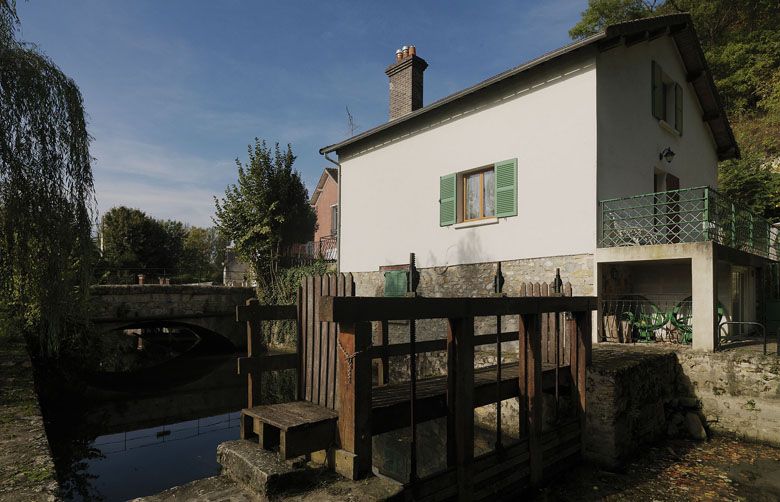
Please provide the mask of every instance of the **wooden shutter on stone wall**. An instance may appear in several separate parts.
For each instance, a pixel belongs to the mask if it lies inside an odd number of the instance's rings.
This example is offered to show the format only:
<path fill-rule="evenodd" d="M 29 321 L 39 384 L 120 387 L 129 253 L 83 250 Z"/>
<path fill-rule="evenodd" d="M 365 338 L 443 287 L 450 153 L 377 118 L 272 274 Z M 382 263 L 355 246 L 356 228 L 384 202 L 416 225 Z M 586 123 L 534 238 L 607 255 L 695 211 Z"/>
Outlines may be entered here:
<path fill-rule="evenodd" d="M 496 217 L 508 217 L 517 215 L 517 159 L 503 161 L 495 164 L 495 213 Z"/>

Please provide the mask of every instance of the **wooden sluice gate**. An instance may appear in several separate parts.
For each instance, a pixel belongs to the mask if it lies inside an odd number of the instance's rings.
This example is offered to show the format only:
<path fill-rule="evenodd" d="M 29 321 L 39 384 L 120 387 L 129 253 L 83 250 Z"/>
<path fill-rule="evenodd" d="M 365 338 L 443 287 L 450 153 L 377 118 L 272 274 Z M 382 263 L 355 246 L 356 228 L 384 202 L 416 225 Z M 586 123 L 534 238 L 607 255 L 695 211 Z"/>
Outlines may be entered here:
<path fill-rule="evenodd" d="M 585 393 L 586 368 L 590 361 L 591 315 L 597 306 L 595 297 L 572 297 L 570 288 L 560 287 L 557 295 L 545 286 L 529 289 L 530 296 L 473 298 L 381 297 L 354 297 L 355 288 L 351 273 L 306 278 L 301 285 L 296 306 L 263 306 L 254 301 L 237 308 L 237 320 L 248 322 L 249 354 L 239 360 L 239 371 L 248 378 L 248 407 L 242 411 L 242 438 L 256 440 L 261 447 L 278 451 L 281 460 L 315 453 L 339 473 L 353 480 L 372 475 L 372 437 L 387 432 L 410 427 L 409 472 L 404 494 L 412 500 L 479 500 L 511 496 L 550 477 L 581 455 L 586 402 Z M 514 398 L 518 398 L 517 437 L 505 437 L 501 411 L 495 413 L 494 448 L 484 454 L 475 455 L 475 409 Z M 417 424 L 435 419 L 446 420 L 446 466 L 419 476 Z M 259 380 L 263 372 L 296 368 L 298 381 L 296 402 L 265 405 L 259 402 Z M 275 352 L 259 346 L 260 323 L 279 320 L 296 322 L 298 336 L 296 352 Z M 418 379 L 416 361 L 420 354 L 439 351 L 446 360 L 446 374 Z M 415 334 L 416 320 L 442 319 L 444 337 L 417 341 Z M 409 320 L 409 341 L 402 343 L 388 343 L 387 320 Z M 574 411 L 549 420 L 541 411 L 554 396 L 556 411 L 562 395 L 568 399 Z M 409 368 L 403 381 L 389 381 L 389 359 L 403 357 Z M 497 355 L 493 364 L 475 369 L 475 347 L 494 347 Z M 475 318 L 496 318 L 497 333 L 475 335 Z M 513 348 L 512 362 L 503 362 L 500 346 L 510 341 Z M 516 318 L 517 331 L 501 331 L 501 322 L 509 316 Z"/>

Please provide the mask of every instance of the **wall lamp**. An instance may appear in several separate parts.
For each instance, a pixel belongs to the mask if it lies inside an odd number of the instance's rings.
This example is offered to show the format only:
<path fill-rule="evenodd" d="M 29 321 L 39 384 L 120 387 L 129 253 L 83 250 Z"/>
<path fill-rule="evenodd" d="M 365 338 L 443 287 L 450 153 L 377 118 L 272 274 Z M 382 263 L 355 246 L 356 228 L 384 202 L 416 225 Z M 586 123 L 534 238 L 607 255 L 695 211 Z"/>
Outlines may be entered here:
<path fill-rule="evenodd" d="M 672 151 L 670 147 L 666 147 L 659 155 L 659 160 L 664 159 L 667 163 L 671 163 L 673 159 L 676 154 Z"/>

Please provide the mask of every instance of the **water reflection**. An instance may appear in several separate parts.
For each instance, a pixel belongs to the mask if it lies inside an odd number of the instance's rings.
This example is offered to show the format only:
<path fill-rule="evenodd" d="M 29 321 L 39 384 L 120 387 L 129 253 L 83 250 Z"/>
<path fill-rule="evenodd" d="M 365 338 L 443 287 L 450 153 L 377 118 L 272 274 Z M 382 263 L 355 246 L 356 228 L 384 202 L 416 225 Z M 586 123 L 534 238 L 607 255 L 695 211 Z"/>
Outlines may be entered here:
<path fill-rule="evenodd" d="M 219 466 L 216 461 L 216 445 L 239 437 L 239 411 L 246 402 L 246 379 L 236 374 L 236 353 L 223 351 L 208 344 L 198 343 L 197 348 L 159 365 L 130 372 L 87 376 L 50 375 L 41 382 L 41 397 L 48 434 L 64 500 L 122 500 L 155 493 L 193 480 L 218 474 Z"/>

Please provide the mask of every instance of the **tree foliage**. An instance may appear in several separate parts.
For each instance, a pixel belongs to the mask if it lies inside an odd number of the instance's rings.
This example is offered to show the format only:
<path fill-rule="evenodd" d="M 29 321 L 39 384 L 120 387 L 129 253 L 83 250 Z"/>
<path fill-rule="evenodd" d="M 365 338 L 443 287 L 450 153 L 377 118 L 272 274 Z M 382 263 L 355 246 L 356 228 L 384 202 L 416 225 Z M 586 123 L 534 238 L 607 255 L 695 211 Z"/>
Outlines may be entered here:
<path fill-rule="evenodd" d="M 227 187 L 223 199 L 215 198 L 216 212 L 214 220 L 220 232 L 234 244 L 238 256 L 249 263 L 255 273 L 261 294 L 267 294 L 275 289 L 275 284 L 278 280 L 280 260 L 283 252 L 292 244 L 311 240 L 316 224 L 316 217 L 308 202 L 308 194 L 299 174 L 293 167 L 295 157 L 290 146 L 282 151 L 277 143 L 272 150 L 265 142 L 255 138 L 255 144 L 248 147 L 248 161 L 244 164 L 237 158 L 238 182 Z"/>
<path fill-rule="evenodd" d="M 100 226 L 100 244 L 102 255 L 99 270 L 101 282 L 133 282 L 137 273 L 144 273 L 151 280 L 164 276 L 171 278 L 176 282 L 207 282 L 220 281 L 225 242 L 214 228 L 207 229 L 188 225 L 176 220 L 158 220 L 137 209 L 121 206 L 112 208 L 103 216 Z"/>
<path fill-rule="evenodd" d="M 780 194 L 778 190 L 778 167 L 780 156 L 780 2 L 775 0 L 589 0 L 587 9 L 582 13 L 581 20 L 568 32 L 572 38 L 579 39 L 601 31 L 609 24 L 657 15 L 689 12 L 741 149 L 744 158 L 721 163 L 719 170 L 719 185 L 721 190 L 756 209 L 762 208 L 765 216 L 776 219 L 780 216 Z"/>
<path fill-rule="evenodd" d="M 73 339 L 84 331 L 91 260 L 94 256 L 91 229 L 93 219 L 94 193 L 88 135 L 82 97 L 76 84 L 39 50 L 17 40 L 17 17 L 13 0 L 0 0 L 0 227 L 0 315 L 6 322 L 1 329 L 37 339 L 44 354 L 55 354 L 61 344 Z"/>

